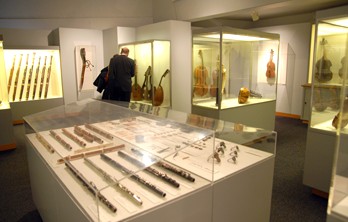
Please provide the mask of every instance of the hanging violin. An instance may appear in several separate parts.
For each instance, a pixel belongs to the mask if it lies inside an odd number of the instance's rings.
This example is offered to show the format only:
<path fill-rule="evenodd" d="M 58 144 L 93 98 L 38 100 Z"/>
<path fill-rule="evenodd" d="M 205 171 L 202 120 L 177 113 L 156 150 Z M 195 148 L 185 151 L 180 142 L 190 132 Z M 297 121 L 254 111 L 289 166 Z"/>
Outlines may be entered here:
<path fill-rule="evenodd" d="M 205 96 L 208 91 L 208 87 L 206 83 L 206 79 L 208 75 L 208 71 L 204 65 L 203 58 L 203 54 L 202 50 L 199 50 L 198 54 L 201 59 L 201 65 L 197 66 L 194 71 L 194 77 L 195 81 L 194 88 L 194 94 L 200 96 Z"/>
<path fill-rule="evenodd" d="M 163 89 L 161 85 L 162 79 L 169 73 L 169 69 L 167 69 L 163 74 L 161 77 L 159 84 L 157 88 L 157 90 L 155 86 L 154 87 L 154 94 L 153 105 L 156 106 L 160 106 L 163 102 L 164 98 L 164 94 Z"/>
<path fill-rule="evenodd" d="M 274 52 L 273 49 L 271 49 L 270 54 L 270 58 L 268 64 L 267 62 L 267 66 L 266 77 L 269 78 L 275 78 L 275 63 L 273 61 Z"/>

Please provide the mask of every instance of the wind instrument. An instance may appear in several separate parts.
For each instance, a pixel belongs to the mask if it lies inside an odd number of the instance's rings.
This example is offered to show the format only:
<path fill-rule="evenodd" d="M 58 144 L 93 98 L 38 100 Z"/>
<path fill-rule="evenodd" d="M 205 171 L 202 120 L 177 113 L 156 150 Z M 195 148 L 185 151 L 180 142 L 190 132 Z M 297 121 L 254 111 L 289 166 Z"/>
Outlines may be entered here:
<path fill-rule="evenodd" d="M 20 60 L 18 66 L 18 68 L 16 74 L 14 85 L 14 90 L 13 94 L 12 101 L 15 101 L 16 93 L 18 82 L 18 80 L 20 73 L 21 64 L 23 55 L 21 53 L 20 58 Z"/>
<path fill-rule="evenodd" d="M 20 101 L 22 98 L 23 92 L 26 81 L 26 75 L 28 68 L 29 54 L 28 54 L 26 59 L 26 63 L 25 68 L 23 74 L 21 87 L 19 99 Z"/>
<path fill-rule="evenodd" d="M 39 97 L 40 99 L 42 95 L 42 91 L 44 83 L 46 70 L 47 56 L 45 56 L 44 63 L 41 73 L 40 89 L 39 92 Z"/>
<path fill-rule="evenodd" d="M 37 53 L 33 53 L 33 55 L 31 67 L 29 71 L 28 81 L 27 83 L 27 87 L 26 100 L 28 100 L 30 91 L 31 83 L 31 82 L 33 71 L 35 58 L 35 54 Z"/>
<path fill-rule="evenodd" d="M 16 55 L 14 55 L 12 67 L 10 71 L 8 86 L 8 92 L 9 94 L 12 82 L 13 75 L 15 66 L 16 59 Z"/>
<path fill-rule="evenodd" d="M 45 91 L 44 98 L 47 98 L 49 83 L 50 79 L 51 71 L 53 56 L 52 54 L 51 56 L 49 66 L 46 79 L 46 86 Z"/>

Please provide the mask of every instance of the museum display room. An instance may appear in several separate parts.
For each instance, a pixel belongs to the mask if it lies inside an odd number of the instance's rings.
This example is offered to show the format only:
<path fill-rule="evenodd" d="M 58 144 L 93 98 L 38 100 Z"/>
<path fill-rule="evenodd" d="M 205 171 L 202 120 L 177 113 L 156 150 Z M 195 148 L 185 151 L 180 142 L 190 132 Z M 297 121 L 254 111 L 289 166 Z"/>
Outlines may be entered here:
<path fill-rule="evenodd" d="M 170 107 L 171 105 L 171 99 L 170 54 L 170 41 L 160 40 L 147 40 L 147 41 L 127 43 L 119 45 L 119 50 L 120 52 L 122 47 L 126 47 L 130 49 L 129 57 L 135 60 L 136 69 L 135 75 L 132 79 L 132 88 L 131 101 L 157 106 Z"/>
<path fill-rule="evenodd" d="M 168 108 L 132 102 L 128 103 L 107 102 L 91 99 L 87 99 L 25 117 L 26 139 L 28 161 L 33 199 L 43 221 L 155 221 L 162 218 L 168 221 L 212 221 L 224 221 L 232 216 L 235 220 L 262 221 L 269 221 L 276 142 L 276 132 L 196 115 L 179 112 Z"/>
<path fill-rule="evenodd" d="M 270 33 L 226 27 L 219 27 L 215 28 L 199 29 L 193 31 L 193 49 L 192 54 L 193 58 L 192 67 L 192 113 L 203 115 L 228 121 L 237 122 L 267 129 L 274 129 L 274 122 L 277 88 L 277 78 L 279 50 L 279 35 Z"/>
<path fill-rule="evenodd" d="M 316 190 L 328 193 L 330 186 L 335 148 L 337 129 L 340 128 L 342 135 L 348 132 L 345 126 L 347 119 L 346 113 L 347 83 L 346 79 L 347 75 L 348 44 L 347 43 L 348 29 L 347 16 L 338 16 L 334 9 L 317 13 L 317 18 L 313 40 L 314 45 L 312 57 L 311 76 L 311 98 L 310 121 L 307 133 L 306 149 L 303 182 L 310 187 Z M 347 137 L 341 136 L 341 144 L 348 144 Z M 341 128 L 338 123 L 340 118 L 342 119 Z"/>
<path fill-rule="evenodd" d="M 16 148 L 16 145 L 14 139 L 14 135 L 12 125 L 12 115 L 7 88 L 7 82 L 5 64 L 3 45 L 3 37 L 4 36 L 0 35 L 0 117 L 1 115 L 0 122 L 0 129 L 2 133 L 1 132 L 0 141 L 0 151 L 12 149 Z"/>

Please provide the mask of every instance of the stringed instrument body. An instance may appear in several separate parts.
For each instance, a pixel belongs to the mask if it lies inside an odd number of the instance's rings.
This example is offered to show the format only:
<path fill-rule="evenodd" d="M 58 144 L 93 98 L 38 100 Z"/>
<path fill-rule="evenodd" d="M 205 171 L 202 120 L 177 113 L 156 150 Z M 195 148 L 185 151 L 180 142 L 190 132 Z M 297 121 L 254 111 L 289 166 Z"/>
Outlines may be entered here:
<path fill-rule="evenodd" d="M 327 82 L 331 80 L 333 76 L 333 74 L 331 70 L 330 70 L 332 65 L 331 61 L 327 58 L 327 54 L 326 49 L 327 41 L 324 37 L 320 43 L 320 44 L 322 47 L 322 57 L 317 61 L 315 67 L 316 65 L 315 79 L 319 82 Z"/>
<path fill-rule="evenodd" d="M 220 58 L 218 57 L 216 65 L 216 69 L 212 72 L 212 83 L 210 87 L 210 94 L 212 97 L 216 97 L 218 92 L 219 75 L 220 71 Z M 226 81 L 226 68 L 225 70 L 223 63 L 222 65 L 222 80 L 221 95 L 224 93 Z"/>
<path fill-rule="evenodd" d="M 164 93 L 163 89 L 161 85 L 162 79 L 169 73 L 169 69 L 167 69 L 163 74 L 161 77 L 159 84 L 157 88 L 155 86 L 154 89 L 154 94 L 153 105 L 155 106 L 159 106 L 163 103 L 164 97 Z"/>
<path fill-rule="evenodd" d="M 145 76 L 144 81 L 141 88 L 142 96 L 143 99 L 146 100 L 151 100 L 152 96 L 152 91 L 153 90 L 149 89 L 149 85 L 151 81 L 151 66 L 148 66 L 148 67 L 144 75 Z"/>
<path fill-rule="evenodd" d="M 271 49 L 270 54 L 270 58 L 268 64 L 267 62 L 267 66 L 266 77 L 269 78 L 275 78 L 275 63 L 273 61 L 274 52 L 273 49 Z"/>
<path fill-rule="evenodd" d="M 143 99 L 142 96 L 142 89 L 138 83 L 137 76 L 137 68 L 136 61 L 134 61 L 135 63 L 135 67 L 134 84 L 132 86 L 132 100 L 137 101 L 139 101 Z"/>
<path fill-rule="evenodd" d="M 204 65 L 203 58 L 203 54 L 202 50 L 199 50 L 198 54 L 201 59 L 201 65 L 197 66 L 194 71 L 194 78 L 195 82 L 193 91 L 194 93 L 194 95 L 201 96 L 201 97 L 207 94 L 208 90 L 208 87 L 206 83 L 206 80 L 208 76 L 208 71 L 206 67 Z"/>

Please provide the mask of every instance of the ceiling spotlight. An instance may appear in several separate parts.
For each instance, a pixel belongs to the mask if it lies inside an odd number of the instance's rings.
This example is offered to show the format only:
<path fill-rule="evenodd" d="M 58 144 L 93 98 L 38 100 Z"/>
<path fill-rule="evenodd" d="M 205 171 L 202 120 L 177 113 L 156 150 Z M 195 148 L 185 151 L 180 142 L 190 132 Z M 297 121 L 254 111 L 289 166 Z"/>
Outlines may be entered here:
<path fill-rule="evenodd" d="M 254 22 L 259 20 L 259 16 L 257 11 L 252 11 L 251 13 L 251 17 Z"/>

